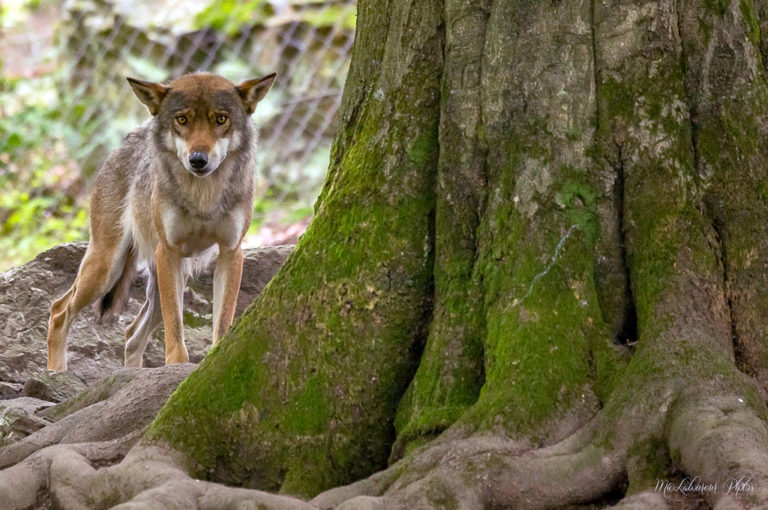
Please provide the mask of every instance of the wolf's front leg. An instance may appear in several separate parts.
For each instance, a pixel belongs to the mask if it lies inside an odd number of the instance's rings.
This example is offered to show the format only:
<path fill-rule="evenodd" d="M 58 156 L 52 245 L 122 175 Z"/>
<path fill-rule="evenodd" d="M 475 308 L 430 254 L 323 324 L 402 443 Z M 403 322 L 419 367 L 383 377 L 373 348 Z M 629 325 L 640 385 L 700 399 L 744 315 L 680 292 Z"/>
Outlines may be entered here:
<path fill-rule="evenodd" d="M 233 250 L 222 248 L 217 258 L 214 275 L 213 296 L 213 333 L 214 343 L 215 345 L 231 326 L 233 320 L 241 281 L 243 264 L 243 249 L 239 246 Z"/>
<path fill-rule="evenodd" d="M 182 268 L 182 258 L 181 254 L 161 241 L 156 248 L 156 254 L 157 276 L 163 322 L 165 331 L 166 357 L 166 364 L 185 362 L 189 361 L 188 353 L 184 343 L 182 315 L 183 311 L 183 296 L 184 280 Z"/>

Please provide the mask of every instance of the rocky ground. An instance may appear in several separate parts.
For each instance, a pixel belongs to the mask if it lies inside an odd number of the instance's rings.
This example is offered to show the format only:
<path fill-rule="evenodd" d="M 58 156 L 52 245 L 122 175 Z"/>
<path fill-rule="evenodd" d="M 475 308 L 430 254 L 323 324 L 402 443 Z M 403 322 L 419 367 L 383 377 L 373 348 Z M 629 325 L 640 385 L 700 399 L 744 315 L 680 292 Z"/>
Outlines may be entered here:
<path fill-rule="evenodd" d="M 113 323 L 99 324 L 90 309 L 84 310 L 73 324 L 69 335 L 68 352 L 69 371 L 57 374 L 46 370 L 46 339 L 49 304 L 65 292 L 74 280 L 79 263 L 85 251 L 86 243 L 73 243 L 58 246 L 41 254 L 32 261 L 0 275 L 0 457 L 14 454 L 15 450 L 62 442 L 76 442 L 81 432 L 77 427 L 68 427 L 66 417 L 89 408 L 93 416 L 93 428 L 104 428 L 104 440 L 123 435 L 121 431 L 112 429 L 109 424 L 99 424 L 100 409 L 91 405 L 113 406 L 123 400 L 146 399 L 145 415 L 134 417 L 137 422 L 149 422 L 175 386 L 194 368 L 193 364 L 163 368 L 164 360 L 163 327 L 158 328 L 148 346 L 144 359 L 144 369 L 123 369 L 123 331 L 138 311 L 144 299 L 144 282 L 142 277 L 135 282 L 126 308 Z M 196 364 L 211 347 L 212 271 L 191 280 L 185 293 L 185 337 L 191 361 Z M 238 316 L 262 290 L 292 250 L 291 245 L 246 250 L 243 278 L 236 312 Z M 84 423 L 81 415 L 77 423 Z"/>

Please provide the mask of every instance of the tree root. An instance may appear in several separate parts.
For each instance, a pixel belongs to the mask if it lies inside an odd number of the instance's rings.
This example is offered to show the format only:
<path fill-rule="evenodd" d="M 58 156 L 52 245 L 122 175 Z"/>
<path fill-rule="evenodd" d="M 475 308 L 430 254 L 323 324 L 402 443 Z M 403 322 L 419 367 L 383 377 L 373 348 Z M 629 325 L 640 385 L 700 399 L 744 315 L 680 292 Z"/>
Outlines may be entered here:
<path fill-rule="evenodd" d="M 638 454 L 632 447 L 654 438 L 668 449 L 675 465 L 697 483 L 711 486 L 717 483 L 717 490 L 689 491 L 693 497 L 704 497 L 708 503 L 718 509 L 738 509 L 753 508 L 768 502 L 768 429 L 762 416 L 763 408 L 745 396 L 757 391 L 752 380 L 742 377 L 744 393 L 733 392 L 732 387 L 707 395 L 708 389 L 700 386 L 696 390 L 702 395 L 694 395 L 693 390 L 667 391 L 665 401 L 651 410 L 640 404 L 624 408 L 618 419 L 609 420 L 611 410 L 607 408 L 579 432 L 550 447 L 520 452 L 518 443 L 502 437 L 473 437 L 445 442 L 437 441 L 367 479 L 322 493 L 309 502 L 320 509 L 371 510 L 382 508 L 459 508 L 474 509 L 503 508 L 553 508 L 599 501 L 629 479 L 631 487 L 637 487 L 611 508 L 636 510 L 666 508 L 669 496 L 685 497 L 677 492 L 667 496 L 657 485 L 662 479 L 644 479 L 649 474 L 631 469 L 630 465 Z M 636 428 L 628 430 L 628 424 L 635 424 Z"/>
<path fill-rule="evenodd" d="M 175 388 L 195 368 L 191 363 L 151 369 L 132 371 L 121 378 L 110 377 L 86 391 L 83 395 L 61 404 L 64 408 L 63 414 L 55 415 L 59 420 L 29 436 L 0 450 L 0 468 L 14 465 L 42 448 L 60 443 L 97 442 L 120 438 L 149 424 Z M 119 388 L 116 392 L 111 384 L 117 380 Z M 50 412 L 54 413 L 59 406 L 55 406 Z M 130 377 L 130 383 L 124 380 Z"/>
<path fill-rule="evenodd" d="M 117 440 L 49 446 L 29 456 L 21 462 L 0 472 L 0 508 L 11 510 L 20 510 L 33 507 L 43 493 L 50 493 L 55 502 L 62 498 L 58 505 L 62 508 L 88 508 L 88 504 L 80 506 L 70 504 L 73 500 L 81 501 L 88 481 L 95 471 L 91 464 L 102 465 L 118 462 L 140 438 L 140 431 L 136 431 Z"/>
<path fill-rule="evenodd" d="M 127 502 L 114 507 L 114 510 L 181 510 L 194 509 L 201 510 L 253 508 L 268 510 L 315 510 L 315 508 L 298 499 L 287 496 L 282 496 L 255 490 L 232 488 L 217 484 L 187 478 L 169 482 L 141 493 Z"/>
<path fill-rule="evenodd" d="M 413 508 L 550 508 L 601 501 L 628 481 L 633 490 L 611 508 L 624 510 L 671 509 L 664 493 L 630 467 L 637 452 L 631 449 L 642 437 L 661 435 L 675 465 L 690 477 L 700 477 L 703 483 L 718 482 L 718 490 L 704 495 L 708 503 L 718 509 L 752 508 L 768 500 L 768 427 L 746 391 L 742 394 L 729 385 L 715 392 L 702 388 L 670 391 L 656 409 L 649 410 L 641 404 L 625 407 L 619 398 L 616 405 L 624 411 L 612 419 L 609 405 L 584 428 L 555 445 L 530 451 L 524 443 L 500 436 L 486 435 L 460 436 L 461 431 L 449 430 L 443 437 L 419 449 L 387 469 L 355 483 L 324 492 L 308 503 L 292 497 L 191 479 L 188 458 L 165 445 L 139 441 L 141 428 L 112 441 L 48 445 L 0 473 L 0 508 L 12 510 L 32 507 L 46 497 L 59 508 L 174 509 L 234 509 L 249 505 L 270 509 L 403 510 Z M 104 400 L 69 415 L 91 416 Z M 755 391 L 753 382 L 742 376 L 743 382 Z M 131 400 L 125 406 L 143 406 L 142 402 Z M 44 442 L 35 439 L 26 448 Z M 66 417 L 50 427 L 66 422 Z M 91 431 L 100 434 L 100 426 Z"/>
<path fill-rule="evenodd" d="M 626 497 L 616 504 L 610 507 L 610 510 L 665 510 L 670 509 L 664 497 L 661 493 L 653 491 L 646 491 Z"/>
<path fill-rule="evenodd" d="M 700 477 L 704 483 L 718 483 L 718 491 L 706 493 L 708 502 L 717 508 L 747 508 L 768 502 L 768 427 L 765 422 L 739 395 L 723 395 L 718 397 L 682 399 L 677 408 L 671 411 L 673 416 L 668 437 L 669 447 L 674 460 L 684 472 Z"/>
<path fill-rule="evenodd" d="M 184 458 L 174 451 L 159 445 L 140 444 L 133 449 L 120 464 L 89 473 L 87 469 L 70 462 L 60 473 L 51 472 L 52 481 L 59 483 L 51 488 L 60 501 L 69 498 L 63 508 L 89 508 L 82 495 L 90 502 L 124 502 L 112 508 L 123 510 L 135 509 L 150 510 L 196 509 L 200 510 L 252 508 L 299 510 L 315 510 L 311 506 L 295 498 L 271 494 L 261 491 L 228 487 L 213 483 L 196 480 L 188 476 L 184 467 Z M 66 483 L 85 471 L 87 481 L 80 481 L 77 490 L 69 491 Z"/>
<path fill-rule="evenodd" d="M 623 453 L 594 446 L 591 433 L 584 430 L 551 447 L 519 453 L 519 443 L 500 437 L 470 437 L 424 448 L 386 470 L 360 482 L 325 492 L 313 499 L 310 503 L 324 510 L 335 508 L 346 510 L 376 508 L 448 508 L 453 507 L 473 509 L 498 508 L 546 508 L 595 500 L 613 488 L 623 477 Z"/>
<path fill-rule="evenodd" d="M 135 509 L 149 510 L 190 509 L 204 510 L 238 509 L 250 506 L 272 510 L 315 510 L 313 506 L 292 497 L 270 494 L 262 491 L 233 488 L 190 478 L 181 467 L 171 451 L 155 446 L 140 445 L 128 451 L 139 439 L 140 433 L 136 432 L 118 440 L 105 442 L 50 446 L 36 453 L 14 466 L 0 472 L 0 508 L 7 510 L 20 510 L 34 507 L 44 493 L 56 507 L 64 509 L 113 508 L 122 510 Z M 115 465 L 98 469 L 98 465 L 113 464 L 123 457 L 127 458 Z"/>
<path fill-rule="evenodd" d="M 314 508 L 298 499 L 253 490 L 232 488 L 189 478 L 183 457 L 169 449 L 158 445 L 138 444 L 144 430 L 177 385 L 194 367 L 188 364 L 151 369 L 122 371 L 98 384 L 71 401 L 63 403 L 52 415 L 57 421 L 18 442 L 0 450 L 0 463 L 8 468 L 0 471 L 0 508 L 5 510 L 28 509 L 47 501 L 61 509 L 76 509 L 113 507 L 123 509 L 214 509 L 241 508 L 245 505 L 269 509 L 308 510 Z"/>

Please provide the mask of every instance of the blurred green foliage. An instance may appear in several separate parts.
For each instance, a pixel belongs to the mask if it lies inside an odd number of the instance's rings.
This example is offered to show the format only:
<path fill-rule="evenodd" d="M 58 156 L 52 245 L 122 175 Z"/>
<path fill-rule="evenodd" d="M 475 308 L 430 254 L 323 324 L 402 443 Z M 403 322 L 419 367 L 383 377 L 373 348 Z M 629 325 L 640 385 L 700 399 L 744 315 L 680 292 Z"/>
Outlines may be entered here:
<path fill-rule="evenodd" d="M 246 2 L 235 0 L 214 0 L 209 7 L 198 14 L 195 19 L 195 27 L 200 28 L 210 27 L 231 35 L 238 32 L 244 25 L 262 22 L 274 13 L 269 2 L 265 0 L 257 0 Z"/>
<path fill-rule="evenodd" d="M 0 102 L 5 110 L 0 118 L 0 217 L 0 272 L 25 261 L 37 253 L 58 243 L 86 239 L 88 231 L 88 211 L 77 201 L 83 193 L 84 185 L 75 163 L 76 159 L 68 147 L 79 145 L 85 133 L 76 131 L 62 118 L 59 108 L 46 104 L 43 90 L 46 80 L 35 80 L 33 88 L 30 80 L 0 78 Z M 36 95 L 39 101 L 21 101 L 20 94 Z"/>
<path fill-rule="evenodd" d="M 268 0 L 256 0 L 245 2 L 237 0 L 214 0 L 207 8 L 199 13 L 195 19 L 195 27 L 200 28 L 210 27 L 230 35 L 238 33 L 244 27 L 262 24 L 266 24 L 278 13 L 273 3 Z M 317 27 L 324 27 L 335 25 L 351 30 L 355 29 L 356 17 L 356 5 L 348 4 L 331 5 L 315 0 L 292 0 L 290 17 L 297 21 L 302 21 Z"/>

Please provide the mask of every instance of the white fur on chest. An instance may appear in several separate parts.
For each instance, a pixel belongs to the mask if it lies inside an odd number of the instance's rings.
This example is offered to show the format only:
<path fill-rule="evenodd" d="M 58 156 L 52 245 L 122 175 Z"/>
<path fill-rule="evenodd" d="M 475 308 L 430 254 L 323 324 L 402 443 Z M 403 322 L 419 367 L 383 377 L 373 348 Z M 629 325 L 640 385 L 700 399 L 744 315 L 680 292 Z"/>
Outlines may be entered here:
<path fill-rule="evenodd" d="M 196 257 L 214 245 L 229 250 L 236 248 L 239 243 L 246 228 L 244 215 L 239 208 L 235 208 L 212 219 L 203 221 L 196 218 L 185 215 L 174 207 L 169 207 L 163 211 L 161 220 L 166 239 L 171 246 L 179 250 L 183 257 Z"/>

